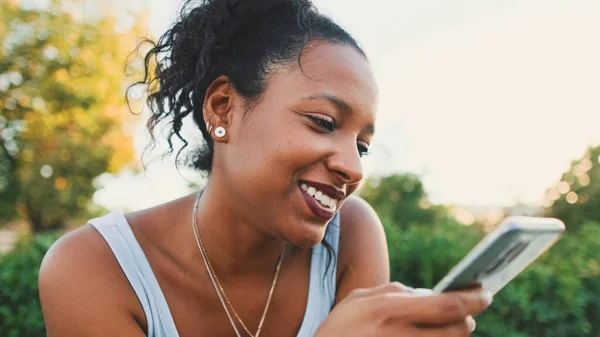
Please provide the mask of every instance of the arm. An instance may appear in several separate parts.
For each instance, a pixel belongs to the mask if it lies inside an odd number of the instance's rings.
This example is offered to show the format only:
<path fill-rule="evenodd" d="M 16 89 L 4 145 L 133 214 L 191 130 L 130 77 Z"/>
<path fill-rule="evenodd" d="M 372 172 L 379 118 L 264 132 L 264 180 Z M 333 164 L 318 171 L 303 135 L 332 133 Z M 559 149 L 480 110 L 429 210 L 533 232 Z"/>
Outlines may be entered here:
<path fill-rule="evenodd" d="M 44 258 L 40 268 L 39 281 L 40 298 L 48 336 L 146 336 L 139 323 L 139 313 L 134 314 L 142 308 L 136 308 L 137 300 L 126 279 L 108 246 L 98 232 L 91 226 L 87 225 L 63 237 L 52 246 Z"/>
<path fill-rule="evenodd" d="M 341 230 L 338 263 L 338 286 L 336 298 L 336 305 L 342 301 L 352 290 L 359 288 L 370 288 L 389 283 L 390 279 L 390 274 L 388 250 L 384 231 L 381 222 L 372 207 L 365 201 L 358 197 L 350 197 L 344 204 L 340 211 L 340 226 Z"/>

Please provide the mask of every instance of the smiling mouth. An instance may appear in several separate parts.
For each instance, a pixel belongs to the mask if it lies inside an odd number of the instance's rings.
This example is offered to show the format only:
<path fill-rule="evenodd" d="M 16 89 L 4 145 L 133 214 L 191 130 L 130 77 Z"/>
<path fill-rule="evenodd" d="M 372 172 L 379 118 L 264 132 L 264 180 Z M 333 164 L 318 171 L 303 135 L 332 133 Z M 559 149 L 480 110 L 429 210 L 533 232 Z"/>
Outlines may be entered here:
<path fill-rule="evenodd" d="M 303 182 L 304 183 L 300 183 L 300 188 L 305 195 L 313 200 L 315 205 L 317 205 L 324 211 L 329 214 L 329 213 L 334 214 L 337 208 L 339 200 L 331 197 L 319 190 L 315 187 Z M 323 212 L 317 212 L 317 215 L 324 215 Z M 309 205 L 309 207 L 313 205 Z M 315 210 L 312 211 L 315 212 Z"/>

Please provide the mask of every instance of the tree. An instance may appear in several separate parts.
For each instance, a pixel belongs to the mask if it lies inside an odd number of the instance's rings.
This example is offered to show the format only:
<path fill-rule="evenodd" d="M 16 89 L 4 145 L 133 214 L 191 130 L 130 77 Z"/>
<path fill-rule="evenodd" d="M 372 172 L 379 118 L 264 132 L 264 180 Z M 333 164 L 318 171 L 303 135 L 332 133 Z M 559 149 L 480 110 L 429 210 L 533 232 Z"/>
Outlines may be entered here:
<path fill-rule="evenodd" d="M 564 221 L 569 230 L 577 230 L 584 222 L 596 222 L 600 223 L 600 146 L 588 148 L 583 157 L 572 162 L 569 170 L 562 175 L 559 183 L 549 189 L 546 194 L 547 199 L 550 204 L 546 211 L 546 215 L 556 217 Z"/>
<path fill-rule="evenodd" d="M 34 231 L 59 227 L 68 219 L 85 212 L 95 190 L 93 179 L 104 172 L 114 173 L 133 161 L 133 137 L 122 127 L 129 121 L 124 99 L 125 85 L 124 67 L 127 56 L 134 45 L 139 23 L 123 32 L 116 31 L 117 21 L 114 15 L 100 15 L 93 20 L 81 16 L 84 3 L 73 1 L 63 4 L 55 0 L 45 8 L 24 8 L 15 1 L 0 1 L 0 212 L 6 220 L 19 214 L 26 218 Z"/>
<path fill-rule="evenodd" d="M 427 199 L 427 196 L 422 183 L 418 176 L 408 173 L 406 174 L 396 174 L 378 179 L 373 178 L 366 181 L 360 192 L 361 197 L 365 199 L 377 212 L 382 219 L 402 228 L 406 228 L 414 224 L 425 225 L 433 225 L 439 217 L 445 213 L 441 207 L 437 206 L 432 206 Z"/>

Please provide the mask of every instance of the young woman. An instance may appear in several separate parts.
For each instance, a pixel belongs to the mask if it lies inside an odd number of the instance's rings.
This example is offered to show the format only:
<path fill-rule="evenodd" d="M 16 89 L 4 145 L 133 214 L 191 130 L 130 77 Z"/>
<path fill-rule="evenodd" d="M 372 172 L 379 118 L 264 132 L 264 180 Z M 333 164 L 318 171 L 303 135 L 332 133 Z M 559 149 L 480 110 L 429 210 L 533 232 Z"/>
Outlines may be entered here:
<path fill-rule="evenodd" d="M 199 3 L 187 2 L 174 26 L 163 35 L 146 60 L 149 101 L 153 114 L 148 124 L 151 132 L 159 122 L 170 121 L 171 137 L 181 138 L 182 119 L 190 114 L 205 144 L 195 146 L 187 162 L 192 168 L 208 173 L 208 182 L 204 190 L 149 209 L 126 214 L 112 212 L 64 236 L 50 250 L 41 265 L 39 287 L 48 336 L 317 336 L 321 337 L 350 336 L 468 336 L 473 327 L 471 315 L 480 313 L 492 300 L 480 290 L 420 296 L 409 287 L 389 282 L 388 254 L 382 225 L 370 205 L 352 195 L 363 178 L 361 157 L 367 153 L 374 134 L 378 90 L 366 55 L 352 37 L 328 18 L 318 13 L 308 0 L 206 0 Z M 156 56 L 158 67 L 149 63 Z"/>

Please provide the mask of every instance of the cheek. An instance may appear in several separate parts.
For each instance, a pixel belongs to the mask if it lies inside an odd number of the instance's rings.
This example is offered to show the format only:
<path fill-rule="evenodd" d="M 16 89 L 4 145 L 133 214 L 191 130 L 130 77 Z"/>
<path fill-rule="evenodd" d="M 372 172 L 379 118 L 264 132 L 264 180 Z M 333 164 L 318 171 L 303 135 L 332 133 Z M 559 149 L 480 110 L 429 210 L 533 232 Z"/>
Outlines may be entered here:
<path fill-rule="evenodd" d="M 359 182 L 358 184 L 350 185 L 347 188 L 347 197 L 353 194 L 359 188 L 360 184 Z"/>
<path fill-rule="evenodd" d="M 278 185 L 284 179 L 289 179 L 290 169 L 285 165 L 293 156 L 294 149 L 292 144 L 295 137 L 292 130 L 273 118 L 262 118 L 258 117 L 248 117 L 242 123 L 235 141 L 231 146 L 228 159 L 233 180 L 244 180 L 246 184 L 261 188 L 261 190 L 272 189 L 273 185 Z"/>
<path fill-rule="evenodd" d="M 246 185 L 252 186 L 257 193 L 272 193 L 278 197 L 295 188 L 295 179 L 299 172 L 319 161 L 328 146 L 328 142 L 308 127 L 292 112 L 287 112 L 288 115 L 283 115 L 278 118 L 248 118 L 240 130 L 238 141 L 234 144 L 235 150 L 231 154 L 230 162 L 234 163 L 232 170 L 233 178 Z"/>

